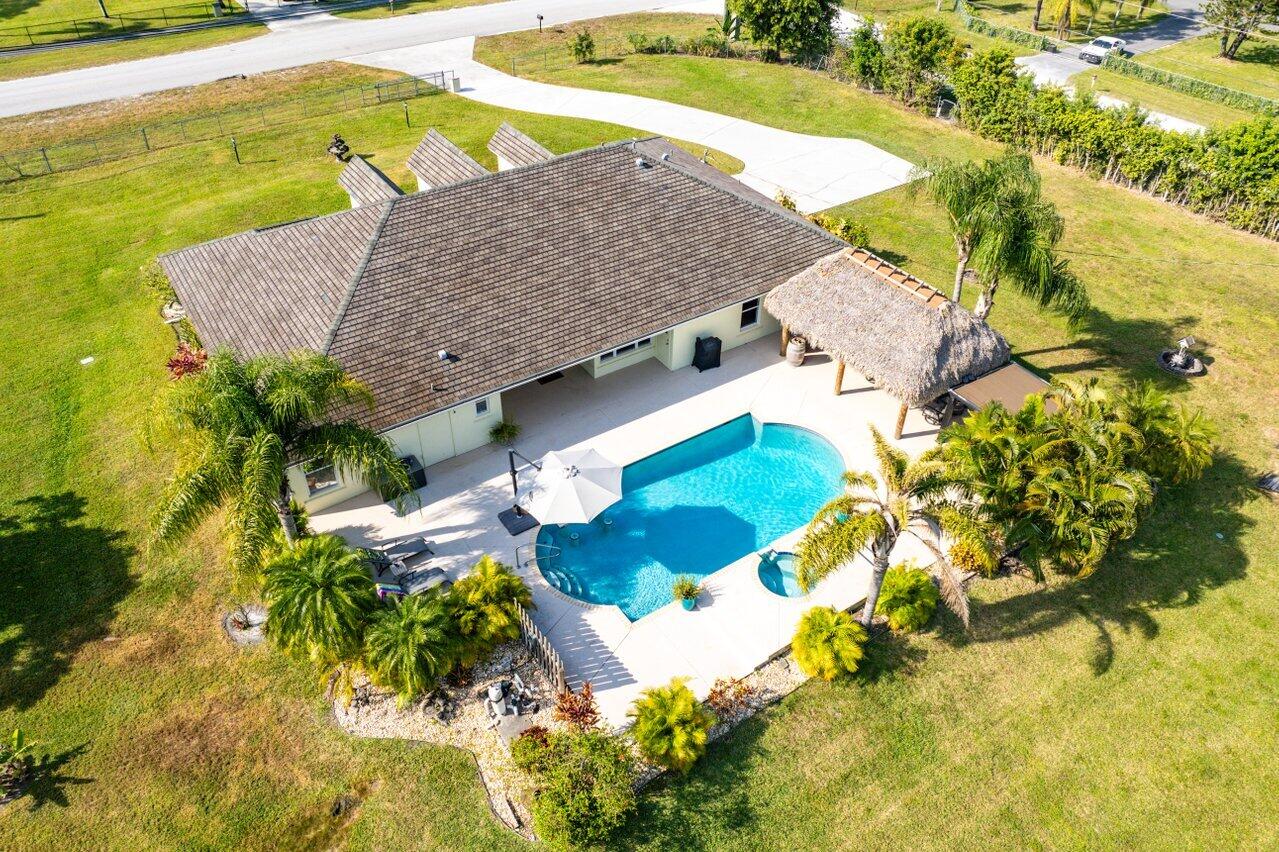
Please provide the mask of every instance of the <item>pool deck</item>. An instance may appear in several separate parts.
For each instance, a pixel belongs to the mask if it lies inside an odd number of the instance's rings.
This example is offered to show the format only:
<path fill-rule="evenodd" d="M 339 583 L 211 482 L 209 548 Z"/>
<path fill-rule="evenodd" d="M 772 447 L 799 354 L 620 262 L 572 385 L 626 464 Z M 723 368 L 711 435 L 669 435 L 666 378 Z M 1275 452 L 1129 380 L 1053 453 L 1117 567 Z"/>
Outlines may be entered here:
<path fill-rule="evenodd" d="M 653 359 L 594 380 L 578 367 L 546 386 L 533 383 L 502 395 L 504 412 L 525 427 L 516 449 L 533 460 L 552 450 L 589 446 L 623 466 L 747 412 L 764 422 L 790 423 L 817 431 L 836 446 L 849 469 L 876 469 L 868 425 L 891 435 L 899 403 L 849 370 L 840 397 L 833 394 L 834 366 L 822 356 L 812 357 L 803 367 L 791 368 L 778 357 L 776 339 L 768 338 L 724 353 L 722 367 L 701 374 L 691 367 L 672 372 Z M 757 575 L 758 557 L 753 553 L 707 576 L 697 609 L 689 612 L 674 602 L 632 623 L 617 607 L 583 603 L 552 589 L 534 565 L 517 568 L 534 595 L 533 618 L 559 652 L 572 686 L 590 680 L 604 716 L 613 727 L 627 724 L 626 711 L 641 689 L 684 675 L 703 698 L 717 678 L 743 677 L 788 647 L 800 615 L 815 604 L 849 608 L 863 601 L 871 567 L 863 556 L 827 579 L 805 598 L 785 598 L 765 590 Z M 370 544 L 410 535 L 424 535 L 437 544 L 433 562 L 458 579 L 485 552 L 509 564 L 526 563 L 537 529 L 512 538 L 496 519 L 513 502 L 505 448 L 490 445 L 427 468 L 428 486 L 420 490 L 421 506 L 401 516 L 370 492 L 312 516 L 315 529 L 336 532 L 355 544 Z M 934 444 L 937 430 L 912 409 L 899 447 L 915 454 Z M 925 548 L 907 535 L 893 557 L 926 559 Z M 789 550 L 803 529 L 777 539 L 774 549 Z"/>

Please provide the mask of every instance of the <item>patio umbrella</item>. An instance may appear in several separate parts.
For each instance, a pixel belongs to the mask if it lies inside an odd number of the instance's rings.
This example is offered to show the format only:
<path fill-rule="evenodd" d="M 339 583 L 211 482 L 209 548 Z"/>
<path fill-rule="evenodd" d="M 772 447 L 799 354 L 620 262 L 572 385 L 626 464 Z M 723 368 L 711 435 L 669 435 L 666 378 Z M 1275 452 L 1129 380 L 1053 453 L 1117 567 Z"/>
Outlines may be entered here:
<path fill-rule="evenodd" d="M 534 489 L 526 508 L 541 524 L 562 524 L 587 523 L 607 507 L 621 498 L 622 468 L 592 449 L 550 452 L 543 458 Z"/>

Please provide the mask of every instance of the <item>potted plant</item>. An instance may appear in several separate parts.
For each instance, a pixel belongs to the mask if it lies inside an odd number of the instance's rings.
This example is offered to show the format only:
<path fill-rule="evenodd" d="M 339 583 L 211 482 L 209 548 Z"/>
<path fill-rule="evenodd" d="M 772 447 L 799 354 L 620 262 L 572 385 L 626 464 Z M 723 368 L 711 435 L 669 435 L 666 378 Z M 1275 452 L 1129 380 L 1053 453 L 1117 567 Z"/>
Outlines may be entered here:
<path fill-rule="evenodd" d="M 489 437 L 492 442 L 499 443 L 509 447 L 520 435 L 522 428 L 518 423 L 509 420 L 503 419 L 493 426 L 489 432 Z"/>
<path fill-rule="evenodd" d="M 692 576 L 681 575 L 674 581 L 672 589 L 673 597 L 681 602 L 685 610 L 692 610 L 703 589 L 701 585 Z"/>

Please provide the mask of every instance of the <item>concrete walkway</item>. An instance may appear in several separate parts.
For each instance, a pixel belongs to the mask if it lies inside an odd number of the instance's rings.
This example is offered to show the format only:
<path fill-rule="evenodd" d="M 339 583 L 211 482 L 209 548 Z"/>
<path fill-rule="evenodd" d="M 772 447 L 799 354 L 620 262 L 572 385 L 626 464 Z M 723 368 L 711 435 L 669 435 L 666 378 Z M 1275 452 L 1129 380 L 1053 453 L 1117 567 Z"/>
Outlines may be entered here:
<path fill-rule="evenodd" d="M 801 212 L 812 213 L 907 183 L 913 164 L 858 139 L 799 134 L 703 110 L 644 97 L 545 84 L 505 74 L 473 60 L 474 38 L 463 38 L 455 41 L 356 56 L 345 61 L 418 75 L 451 68 L 462 83 L 462 96 L 500 107 L 609 122 L 718 149 L 745 162 L 745 169 L 738 179 L 771 198 L 781 188 L 794 198 Z"/>

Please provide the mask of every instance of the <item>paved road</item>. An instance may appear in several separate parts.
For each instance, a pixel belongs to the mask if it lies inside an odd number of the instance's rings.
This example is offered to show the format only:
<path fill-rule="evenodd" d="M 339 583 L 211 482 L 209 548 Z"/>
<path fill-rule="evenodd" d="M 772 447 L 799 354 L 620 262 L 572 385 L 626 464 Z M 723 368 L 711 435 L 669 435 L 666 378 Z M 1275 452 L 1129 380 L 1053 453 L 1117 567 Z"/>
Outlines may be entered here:
<path fill-rule="evenodd" d="M 721 150 L 743 161 L 746 169 L 737 177 L 744 183 L 772 198 L 780 188 L 794 198 L 801 213 L 815 212 L 901 185 L 909 180 L 912 164 L 861 140 L 795 133 L 712 112 L 644 97 L 545 84 L 508 75 L 472 60 L 474 37 L 356 56 L 345 61 L 419 75 L 446 68 L 453 69 L 463 84 L 461 96 L 502 107 L 611 122 Z"/>
<path fill-rule="evenodd" d="M 511 0 L 504 2 L 376 20 L 352 20 L 323 15 L 283 19 L 265 36 L 217 47 L 9 81 L 0 82 L 0 117 L 138 95 L 209 82 L 232 75 L 268 72 L 375 51 L 394 49 L 453 39 L 529 29 L 537 26 L 536 15 L 542 13 L 546 25 L 672 6 L 671 0 Z"/>

